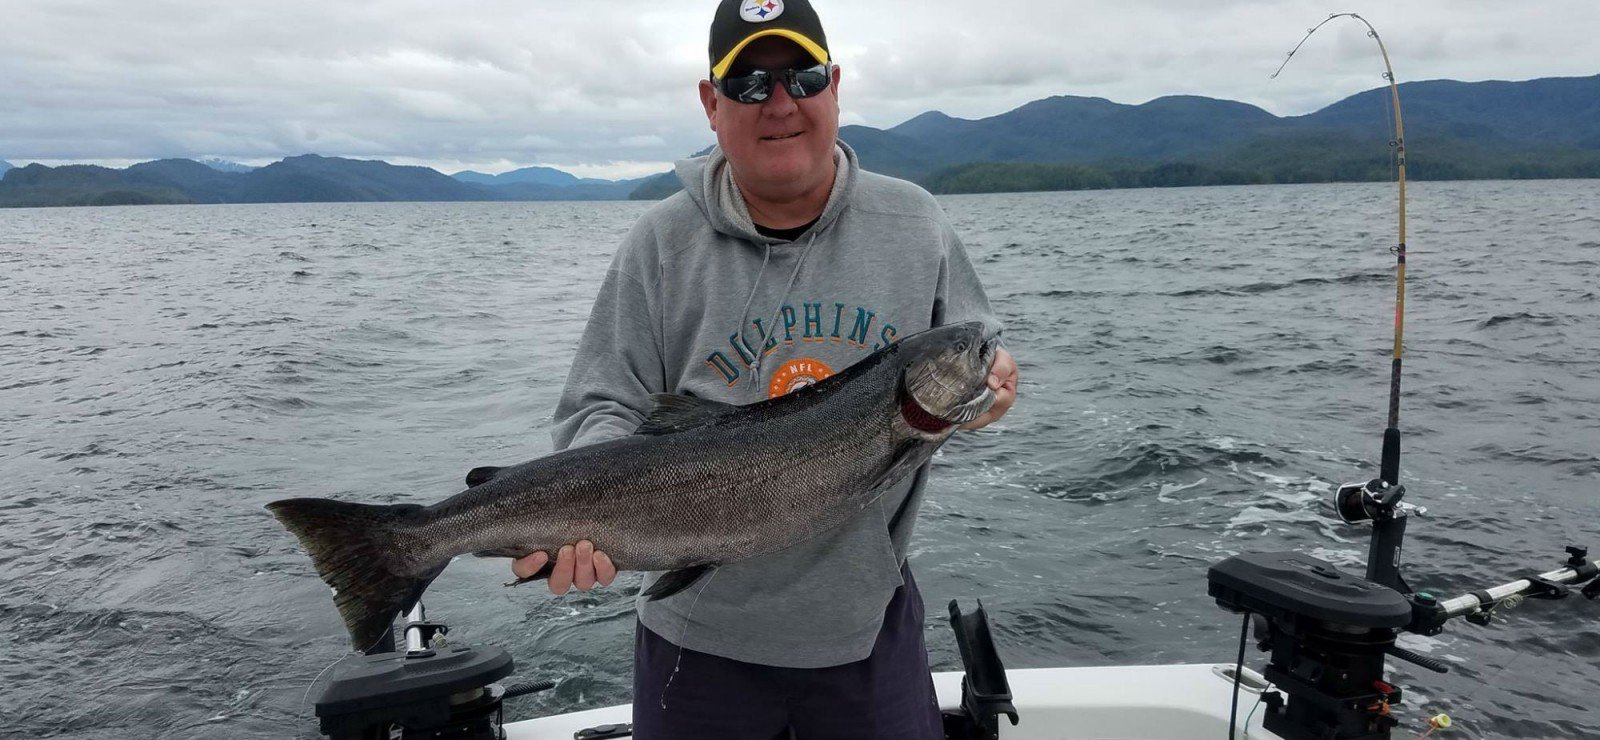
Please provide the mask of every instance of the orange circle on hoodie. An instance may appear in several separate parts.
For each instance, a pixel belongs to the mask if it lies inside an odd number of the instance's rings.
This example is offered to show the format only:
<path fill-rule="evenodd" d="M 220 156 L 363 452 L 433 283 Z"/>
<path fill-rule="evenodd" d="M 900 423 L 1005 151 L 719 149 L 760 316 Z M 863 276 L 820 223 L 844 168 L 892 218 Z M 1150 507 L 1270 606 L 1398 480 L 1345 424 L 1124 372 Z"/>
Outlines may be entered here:
<path fill-rule="evenodd" d="M 798 358 L 784 363 L 772 376 L 769 382 L 768 398 L 775 398 L 801 388 L 818 383 L 834 374 L 828 366 L 820 361 L 812 358 Z"/>

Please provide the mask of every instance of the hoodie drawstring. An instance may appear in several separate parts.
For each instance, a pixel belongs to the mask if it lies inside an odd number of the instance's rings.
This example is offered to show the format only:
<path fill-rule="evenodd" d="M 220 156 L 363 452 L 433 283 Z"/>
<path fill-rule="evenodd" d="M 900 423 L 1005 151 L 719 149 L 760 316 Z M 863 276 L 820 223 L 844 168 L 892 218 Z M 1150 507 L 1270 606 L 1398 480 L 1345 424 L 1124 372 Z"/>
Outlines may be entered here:
<path fill-rule="evenodd" d="M 754 349 L 754 359 L 751 365 L 751 369 L 757 382 L 761 379 L 761 366 L 766 353 L 765 345 L 782 318 L 782 309 L 794 284 L 817 239 L 817 231 L 813 231 L 801 253 L 786 285 L 770 315 L 772 324 L 763 328 Z M 739 339 L 743 343 L 745 326 L 750 322 L 749 309 L 758 290 L 761 278 L 770 259 L 772 249 L 771 244 L 766 244 L 762 267 L 758 273 L 741 314 L 739 329 Z"/>
<path fill-rule="evenodd" d="M 745 305 L 741 312 L 741 317 L 738 329 L 739 342 L 744 343 L 744 329 L 749 320 L 749 309 L 759 288 L 760 282 L 771 257 L 771 244 L 766 244 L 764 253 L 763 262 L 753 283 Z M 758 344 L 754 361 L 758 368 L 761 357 L 760 345 Z M 765 343 L 765 337 L 761 337 L 761 344 Z"/>

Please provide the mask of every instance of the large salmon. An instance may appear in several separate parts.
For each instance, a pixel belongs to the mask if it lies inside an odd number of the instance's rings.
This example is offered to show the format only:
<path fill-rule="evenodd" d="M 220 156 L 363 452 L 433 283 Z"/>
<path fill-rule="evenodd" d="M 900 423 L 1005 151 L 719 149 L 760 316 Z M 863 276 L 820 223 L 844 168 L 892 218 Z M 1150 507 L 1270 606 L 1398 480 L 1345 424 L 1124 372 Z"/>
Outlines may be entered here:
<path fill-rule="evenodd" d="M 464 554 L 517 557 L 589 539 L 622 570 L 671 571 L 645 593 L 657 599 L 682 590 L 713 566 L 779 551 L 847 521 L 924 463 L 958 426 L 983 414 L 995 400 L 986 383 L 996 344 L 975 322 L 940 327 L 900 339 L 825 381 L 768 401 L 740 406 L 675 395 L 657 395 L 655 410 L 632 436 L 561 452 L 510 467 L 474 469 L 467 490 L 433 505 L 374 505 L 305 498 L 275 501 L 267 506 L 304 545 L 323 580 L 329 584 L 356 650 L 371 649 L 454 557 Z"/>

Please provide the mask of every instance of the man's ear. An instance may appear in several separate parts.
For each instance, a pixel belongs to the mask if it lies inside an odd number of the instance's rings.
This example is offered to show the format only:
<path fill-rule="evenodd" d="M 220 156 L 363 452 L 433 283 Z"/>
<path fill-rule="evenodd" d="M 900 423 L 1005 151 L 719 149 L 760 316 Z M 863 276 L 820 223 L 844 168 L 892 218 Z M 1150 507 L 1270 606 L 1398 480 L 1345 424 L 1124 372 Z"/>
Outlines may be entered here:
<path fill-rule="evenodd" d="M 841 79 L 840 67 L 836 64 L 833 64 L 831 72 L 831 85 L 836 92 Z"/>
<path fill-rule="evenodd" d="M 716 132 L 716 120 L 715 115 L 717 106 L 719 102 L 716 90 L 709 80 L 701 79 L 698 86 L 700 98 L 711 130 Z"/>

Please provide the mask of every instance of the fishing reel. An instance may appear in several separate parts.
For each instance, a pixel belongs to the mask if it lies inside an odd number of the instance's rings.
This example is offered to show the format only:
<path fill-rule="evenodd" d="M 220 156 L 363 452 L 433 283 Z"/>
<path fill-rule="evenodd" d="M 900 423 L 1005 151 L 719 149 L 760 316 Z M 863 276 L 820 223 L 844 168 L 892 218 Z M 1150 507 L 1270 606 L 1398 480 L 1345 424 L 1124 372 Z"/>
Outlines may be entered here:
<path fill-rule="evenodd" d="M 555 687 L 553 683 L 544 681 L 505 686 L 497 682 L 514 673 L 514 661 L 504 650 L 491 646 L 448 645 L 442 636 L 449 632 L 445 624 L 428 621 L 420 601 L 408 615 L 404 651 L 395 651 L 392 629 L 373 650 L 346 658 L 340 672 L 318 699 L 315 708 L 323 734 L 335 740 L 390 740 L 395 737 L 451 740 L 502 740 L 503 701 Z"/>
<path fill-rule="evenodd" d="M 1342 521 L 1348 524 L 1355 524 L 1368 521 L 1386 521 L 1411 515 L 1424 516 L 1427 512 L 1426 508 L 1402 502 L 1406 491 L 1403 485 L 1391 484 L 1380 477 L 1364 483 L 1350 483 L 1340 486 L 1334 494 L 1333 508 Z"/>

